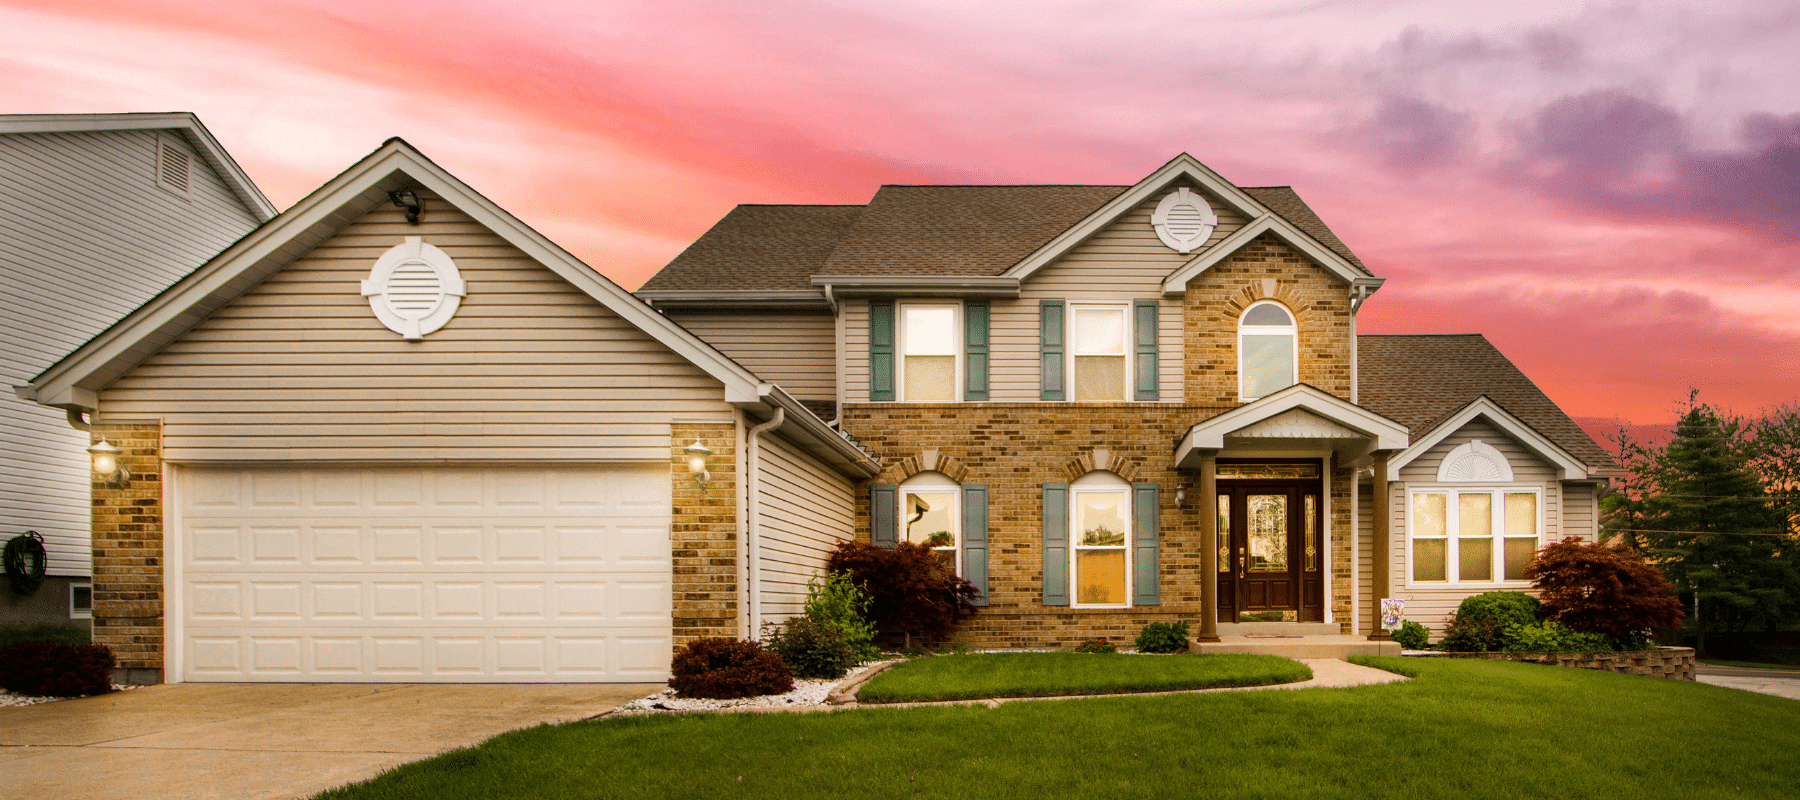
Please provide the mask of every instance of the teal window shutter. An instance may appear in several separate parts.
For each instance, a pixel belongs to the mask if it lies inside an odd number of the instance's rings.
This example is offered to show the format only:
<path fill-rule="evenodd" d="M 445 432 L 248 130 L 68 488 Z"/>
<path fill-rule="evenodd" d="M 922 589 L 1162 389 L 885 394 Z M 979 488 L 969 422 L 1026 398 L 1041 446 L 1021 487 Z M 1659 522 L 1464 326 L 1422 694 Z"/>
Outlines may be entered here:
<path fill-rule="evenodd" d="M 965 367 L 964 386 L 964 401 L 989 401 L 990 333 L 990 307 L 988 303 L 969 302 L 964 305 L 964 363 Z"/>
<path fill-rule="evenodd" d="M 1139 401 L 1154 401 L 1159 399 L 1158 340 L 1159 304 L 1157 300 L 1137 300 L 1134 304 L 1134 324 L 1135 358 L 1134 371 L 1136 376 L 1135 399 Z"/>
<path fill-rule="evenodd" d="M 1064 375 L 1065 365 L 1065 302 L 1058 300 L 1040 300 L 1041 382 L 1040 399 L 1046 401 L 1062 401 L 1066 399 Z"/>
<path fill-rule="evenodd" d="M 873 485 L 871 489 L 870 504 L 871 543 L 877 546 L 891 549 L 897 547 L 898 531 L 897 517 L 898 511 L 898 487 L 894 485 Z"/>
<path fill-rule="evenodd" d="M 1156 605 L 1160 603 L 1159 580 L 1159 485 L 1154 483 L 1133 484 L 1133 606 Z"/>
<path fill-rule="evenodd" d="M 963 511 L 962 542 L 962 563 L 963 577 L 979 590 L 981 596 L 974 601 L 974 605 L 984 607 L 988 605 L 988 491 L 986 485 L 966 484 L 962 486 Z"/>
<path fill-rule="evenodd" d="M 1043 484 L 1043 563 L 1042 578 L 1043 606 L 1069 606 L 1069 527 L 1068 523 L 1069 493 L 1068 484 Z"/>
<path fill-rule="evenodd" d="M 869 401 L 895 401 L 895 308 L 893 304 L 871 302 L 869 306 Z"/>

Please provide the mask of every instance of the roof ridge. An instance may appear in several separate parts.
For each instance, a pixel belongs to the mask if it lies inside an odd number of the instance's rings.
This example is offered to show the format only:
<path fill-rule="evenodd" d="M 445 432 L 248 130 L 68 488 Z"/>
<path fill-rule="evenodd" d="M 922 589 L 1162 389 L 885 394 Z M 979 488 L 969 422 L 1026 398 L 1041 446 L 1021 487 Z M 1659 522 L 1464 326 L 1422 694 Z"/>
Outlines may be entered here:
<path fill-rule="evenodd" d="M 900 184 L 889 183 L 880 184 L 880 188 L 894 187 L 899 188 L 1128 188 L 1131 184 L 1089 184 L 1067 183 L 973 184 L 969 183 L 951 184 Z"/>

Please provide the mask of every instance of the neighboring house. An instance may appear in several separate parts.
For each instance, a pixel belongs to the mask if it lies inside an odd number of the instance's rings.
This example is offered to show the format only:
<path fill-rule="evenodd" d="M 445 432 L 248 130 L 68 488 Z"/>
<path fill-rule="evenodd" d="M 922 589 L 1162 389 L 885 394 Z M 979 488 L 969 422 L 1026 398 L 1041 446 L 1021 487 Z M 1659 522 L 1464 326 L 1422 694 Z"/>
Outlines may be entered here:
<path fill-rule="evenodd" d="M 929 542 L 985 595 L 960 635 L 980 645 L 1061 645 L 1096 636 L 1126 641 L 1148 620 L 1189 620 L 1201 639 L 1253 630 L 1373 633 L 1379 598 L 1406 597 L 1412 618 L 1436 625 L 1463 595 L 1524 585 L 1517 571 L 1532 549 L 1570 534 L 1593 538 L 1597 490 L 1611 460 L 1481 336 L 1356 336 L 1356 312 L 1381 284 L 1289 188 L 1239 189 L 1184 154 L 1134 186 L 885 187 L 865 206 L 739 206 L 633 296 L 394 139 L 31 380 L 39 404 L 102 415 L 93 431 L 122 444 L 132 479 L 94 483 L 95 640 L 113 646 L 129 679 L 141 681 L 652 681 L 666 678 L 672 649 L 698 636 L 749 636 L 796 613 L 831 548 L 846 540 Z"/>
<path fill-rule="evenodd" d="M 111 646 L 130 681 L 656 681 L 666 679 L 672 648 L 698 636 L 753 636 L 752 615 L 784 618 L 796 612 L 828 549 L 852 535 L 855 491 L 880 469 L 876 461 L 795 400 L 600 275 L 401 142 L 393 139 L 32 380 L 40 404 L 102 414 L 93 430 L 126 448 L 129 481 L 94 485 L 95 586 L 94 641 Z"/>
<path fill-rule="evenodd" d="M 87 622 L 91 568 L 88 435 L 71 426 L 63 411 L 40 407 L 10 390 L 21 385 L 270 217 L 275 209 L 192 113 L 138 114 L 0 115 L 0 341 L 0 517 L 0 542 L 32 530 L 44 536 L 48 558 L 46 583 L 30 597 L 0 588 L 0 624 Z"/>
<path fill-rule="evenodd" d="M 645 285 L 637 294 L 747 367 L 813 405 L 881 459 L 882 473 L 858 491 L 857 537 L 877 543 L 930 542 L 985 594 L 985 606 L 958 634 L 979 646 L 1065 646 L 1093 636 L 1126 640 L 1145 622 L 1188 620 L 1202 641 L 1237 632 L 1379 633 L 1379 598 L 1405 598 L 1408 617 L 1438 629 L 1461 598 L 1484 591 L 1528 589 L 1521 570 L 1533 550 L 1567 536 L 1596 537 L 1598 486 L 1615 466 L 1608 456 L 1482 336 L 1358 336 L 1357 312 L 1382 284 L 1289 187 L 1236 187 L 1185 153 L 1133 186 L 885 186 L 864 206 L 738 206 Z"/>

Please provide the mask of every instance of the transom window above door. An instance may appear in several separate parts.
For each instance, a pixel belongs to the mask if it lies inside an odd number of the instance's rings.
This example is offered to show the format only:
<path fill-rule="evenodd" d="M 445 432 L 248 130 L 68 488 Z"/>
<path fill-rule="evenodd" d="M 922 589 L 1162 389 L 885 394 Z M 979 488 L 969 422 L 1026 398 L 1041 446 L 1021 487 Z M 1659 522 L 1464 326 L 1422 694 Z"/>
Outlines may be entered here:
<path fill-rule="evenodd" d="M 1297 326 L 1291 313 L 1283 306 L 1272 301 L 1262 301 L 1249 306 L 1239 320 L 1239 400 L 1249 401 L 1268 396 L 1297 383 Z"/>
<path fill-rule="evenodd" d="M 959 398 L 958 361 L 961 352 L 959 316 L 960 305 L 954 304 L 905 304 L 901 307 L 901 401 L 918 403 L 941 403 L 954 402 Z"/>
<path fill-rule="evenodd" d="M 1075 306 L 1071 307 L 1071 371 L 1075 401 L 1117 401 L 1128 400 L 1127 390 L 1130 385 L 1127 355 L 1131 339 L 1127 306 Z"/>

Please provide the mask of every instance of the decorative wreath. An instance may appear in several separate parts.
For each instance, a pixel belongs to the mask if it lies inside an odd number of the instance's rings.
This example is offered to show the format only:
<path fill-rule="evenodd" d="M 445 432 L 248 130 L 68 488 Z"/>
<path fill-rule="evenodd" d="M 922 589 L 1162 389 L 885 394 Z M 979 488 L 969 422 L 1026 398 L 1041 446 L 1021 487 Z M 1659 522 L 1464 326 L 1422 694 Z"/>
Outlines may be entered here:
<path fill-rule="evenodd" d="M 33 530 L 12 538 L 6 544 L 0 557 L 13 592 L 22 595 L 32 595 L 43 585 L 46 568 L 47 555 L 42 536 Z"/>

